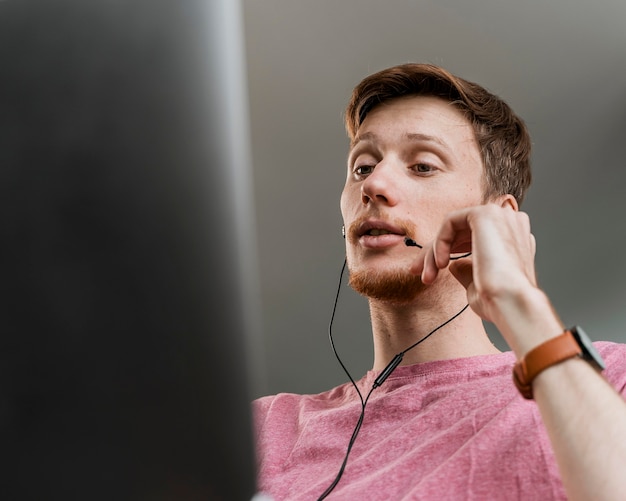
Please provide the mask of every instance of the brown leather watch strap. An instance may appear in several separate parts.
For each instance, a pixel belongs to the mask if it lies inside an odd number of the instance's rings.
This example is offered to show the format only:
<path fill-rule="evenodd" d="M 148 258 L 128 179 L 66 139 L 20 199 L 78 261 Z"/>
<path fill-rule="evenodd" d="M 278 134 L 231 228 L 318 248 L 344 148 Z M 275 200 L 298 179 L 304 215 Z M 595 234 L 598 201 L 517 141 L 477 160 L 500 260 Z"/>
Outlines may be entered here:
<path fill-rule="evenodd" d="M 573 357 L 582 355 L 582 350 L 574 337 L 570 331 L 566 330 L 564 333 L 541 344 L 528 352 L 524 357 L 515 364 L 513 371 L 513 379 L 517 388 L 524 397 L 528 399 L 533 399 L 532 383 L 535 377 L 544 370 L 551 366 Z"/>

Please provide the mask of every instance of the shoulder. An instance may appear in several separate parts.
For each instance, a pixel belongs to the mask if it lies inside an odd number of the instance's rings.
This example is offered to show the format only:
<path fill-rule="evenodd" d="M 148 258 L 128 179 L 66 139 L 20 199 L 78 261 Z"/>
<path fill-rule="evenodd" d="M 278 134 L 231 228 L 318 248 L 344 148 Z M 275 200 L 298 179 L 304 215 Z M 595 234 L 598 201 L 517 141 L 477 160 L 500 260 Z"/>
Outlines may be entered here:
<path fill-rule="evenodd" d="M 274 419 L 279 418 L 288 419 L 305 413 L 319 411 L 330 408 L 335 408 L 343 403 L 350 402 L 356 398 L 356 394 L 351 384 L 343 384 L 332 389 L 316 394 L 307 394 L 281 393 L 262 397 L 257 399 L 252 402 L 252 409 L 257 426 L 261 424 L 271 416 Z"/>
<path fill-rule="evenodd" d="M 593 344 L 605 361 L 608 367 L 617 368 L 621 367 L 626 368 L 626 344 L 606 341 L 598 341 L 593 343 Z"/>
<path fill-rule="evenodd" d="M 593 343 L 596 348 L 605 362 L 606 368 L 603 373 L 607 380 L 622 394 L 626 396 L 626 344 L 603 341 Z"/>

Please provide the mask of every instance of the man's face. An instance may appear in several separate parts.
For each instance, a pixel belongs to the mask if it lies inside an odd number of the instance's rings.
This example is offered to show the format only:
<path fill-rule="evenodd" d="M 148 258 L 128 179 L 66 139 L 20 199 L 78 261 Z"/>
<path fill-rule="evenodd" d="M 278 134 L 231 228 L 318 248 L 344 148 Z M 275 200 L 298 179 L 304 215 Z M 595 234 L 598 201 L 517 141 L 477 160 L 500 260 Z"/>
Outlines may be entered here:
<path fill-rule="evenodd" d="M 421 96 L 411 96 L 396 99 L 378 106 L 370 111 L 361 125 L 349 155 L 347 179 L 341 198 L 341 209 L 346 230 L 347 255 L 351 285 L 364 295 L 382 300 L 406 302 L 415 298 L 423 287 L 419 279 L 408 272 L 417 252 L 415 248 L 406 246 L 403 239 L 407 236 L 423 246 L 433 240 L 445 215 L 454 210 L 483 203 L 483 163 L 471 125 L 459 111 L 449 103 L 438 98 Z"/>

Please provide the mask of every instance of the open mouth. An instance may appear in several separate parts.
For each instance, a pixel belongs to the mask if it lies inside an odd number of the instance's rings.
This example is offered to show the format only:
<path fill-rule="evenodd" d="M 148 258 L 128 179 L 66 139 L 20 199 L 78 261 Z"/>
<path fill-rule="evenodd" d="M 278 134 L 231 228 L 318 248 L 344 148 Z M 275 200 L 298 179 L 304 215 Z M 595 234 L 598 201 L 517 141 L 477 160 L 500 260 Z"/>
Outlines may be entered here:
<path fill-rule="evenodd" d="M 357 227 L 355 232 L 357 237 L 369 236 L 374 237 L 389 235 L 398 235 L 403 236 L 407 233 L 403 229 L 389 223 L 382 221 L 369 220 L 362 223 Z"/>
<path fill-rule="evenodd" d="M 403 241 L 407 233 L 401 226 L 384 220 L 369 219 L 371 220 L 361 221 L 353 225 L 351 233 L 353 243 L 358 242 L 367 248 L 385 248 L 397 245 Z"/>
<path fill-rule="evenodd" d="M 368 230 L 365 234 L 365 235 L 374 236 L 378 236 L 392 234 L 396 234 L 393 232 L 385 229 L 381 229 L 375 228 L 374 229 Z"/>

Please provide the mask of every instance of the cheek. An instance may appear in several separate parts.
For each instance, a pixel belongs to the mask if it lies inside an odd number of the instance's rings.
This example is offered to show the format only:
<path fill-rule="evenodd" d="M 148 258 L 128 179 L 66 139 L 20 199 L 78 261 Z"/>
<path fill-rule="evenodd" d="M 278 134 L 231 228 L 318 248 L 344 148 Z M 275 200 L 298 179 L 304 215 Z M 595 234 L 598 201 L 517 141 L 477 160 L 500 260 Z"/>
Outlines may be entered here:
<path fill-rule="evenodd" d="M 349 219 L 350 214 L 354 209 L 354 190 L 346 187 L 342 192 L 340 200 L 340 207 L 341 213 L 345 221 L 348 217 Z"/>

